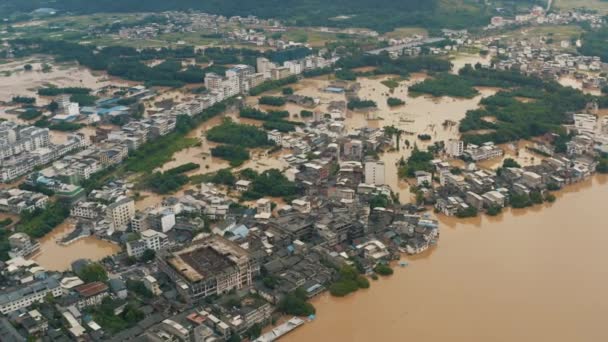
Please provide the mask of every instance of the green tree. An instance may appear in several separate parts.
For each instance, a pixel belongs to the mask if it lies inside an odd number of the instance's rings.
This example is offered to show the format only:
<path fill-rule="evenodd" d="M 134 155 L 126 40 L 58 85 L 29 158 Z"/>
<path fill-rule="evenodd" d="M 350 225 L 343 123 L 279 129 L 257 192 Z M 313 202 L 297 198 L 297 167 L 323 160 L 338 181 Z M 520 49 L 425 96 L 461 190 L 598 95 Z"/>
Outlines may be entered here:
<path fill-rule="evenodd" d="M 104 282 L 108 280 L 107 272 L 101 264 L 97 263 L 90 263 L 84 267 L 78 274 L 79 278 L 80 278 L 86 283 L 100 281 Z"/>

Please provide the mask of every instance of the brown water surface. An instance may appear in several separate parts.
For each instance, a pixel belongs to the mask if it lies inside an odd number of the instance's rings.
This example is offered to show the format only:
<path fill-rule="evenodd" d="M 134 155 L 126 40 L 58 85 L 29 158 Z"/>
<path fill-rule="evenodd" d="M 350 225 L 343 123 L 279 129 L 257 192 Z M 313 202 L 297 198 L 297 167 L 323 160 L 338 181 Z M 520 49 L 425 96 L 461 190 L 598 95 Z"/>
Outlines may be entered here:
<path fill-rule="evenodd" d="M 40 240 L 39 241 L 41 245 L 40 251 L 33 259 L 39 264 L 48 270 L 63 271 L 69 269 L 72 262 L 80 258 L 89 259 L 95 261 L 116 253 L 120 252 L 121 248 L 117 244 L 102 240 L 94 236 L 90 236 L 83 238 L 65 246 L 56 243 L 56 240 L 61 238 L 73 230 L 73 221 L 68 219 Z"/>
<path fill-rule="evenodd" d="M 423 255 L 411 258 L 408 268 L 398 268 L 391 278 L 372 282 L 371 288 L 344 298 L 334 298 L 326 294 L 312 300 L 317 309 L 317 319 L 283 338 L 287 342 L 322 341 L 506 341 L 608 341 L 604 320 L 608 312 L 608 297 L 605 293 L 608 283 L 608 248 L 608 212 L 605 204 L 608 197 L 608 177 L 599 177 L 570 187 L 559 196 L 556 203 L 525 210 L 512 210 L 495 218 L 486 217 L 466 220 L 441 217 L 441 237 L 438 245 Z"/>

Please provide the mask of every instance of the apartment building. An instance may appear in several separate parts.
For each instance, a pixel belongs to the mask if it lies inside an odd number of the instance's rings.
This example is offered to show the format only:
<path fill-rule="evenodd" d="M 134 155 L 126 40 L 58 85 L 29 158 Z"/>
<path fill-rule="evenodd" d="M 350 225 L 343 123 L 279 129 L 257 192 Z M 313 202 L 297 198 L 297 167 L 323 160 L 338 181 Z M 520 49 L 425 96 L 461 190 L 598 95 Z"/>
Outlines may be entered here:
<path fill-rule="evenodd" d="M 50 277 L 45 279 L 33 282 L 26 285 L 21 285 L 18 287 L 13 289 L 3 290 L 0 296 L 0 313 L 5 315 L 23 308 L 28 307 L 34 303 L 38 303 L 43 302 L 45 297 L 50 293 L 54 297 L 58 297 L 62 295 L 63 291 L 58 280 L 54 277 Z"/>
<path fill-rule="evenodd" d="M 146 250 L 150 250 L 157 251 L 168 246 L 169 241 L 167 235 L 160 232 L 154 230 L 148 229 L 140 233 L 141 237 L 139 240 L 127 242 L 126 246 L 128 255 L 133 257 L 140 258 Z"/>
<path fill-rule="evenodd" d="M 130 222 L 135 213 L 135 208 L 134 201 L 129 198 L 122 198 L 108 206 L 106 211 L 107 219 L 111 226 L 114 230 L 123 231 L 127 229 Z"/>

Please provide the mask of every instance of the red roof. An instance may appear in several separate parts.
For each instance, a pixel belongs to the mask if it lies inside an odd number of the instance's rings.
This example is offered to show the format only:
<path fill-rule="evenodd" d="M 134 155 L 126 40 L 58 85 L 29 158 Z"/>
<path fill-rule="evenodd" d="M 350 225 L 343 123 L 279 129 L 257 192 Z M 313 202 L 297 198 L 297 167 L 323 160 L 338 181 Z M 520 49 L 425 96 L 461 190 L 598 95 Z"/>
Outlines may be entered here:
<path fill-rule="evenodd" d="M 86 297 L 90 297 L 106 291 L 108 290 L 108 286 L 105 283 L 97 281 L 99 282 L 94 282 L 85 284 L 75 287 L 75 291 L 77 291 L 81 296 Z"/>

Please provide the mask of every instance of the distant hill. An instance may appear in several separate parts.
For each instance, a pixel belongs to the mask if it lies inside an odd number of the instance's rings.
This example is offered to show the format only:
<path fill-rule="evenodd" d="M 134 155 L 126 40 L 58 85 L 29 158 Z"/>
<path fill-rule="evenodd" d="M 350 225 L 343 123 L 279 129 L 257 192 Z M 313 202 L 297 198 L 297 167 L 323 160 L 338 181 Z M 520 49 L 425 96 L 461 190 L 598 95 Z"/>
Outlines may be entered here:
<path fill-rule="evenodd" d="M 59 11 L 86 14 L 102 12 L 151 12 L 192 9 L 229 16 L 238 15 L 253 15 L 264 18 L 275 18 L 285 20 L 291 25 L 308 26 L 366 27 L 383 32 L 402 26 L 417 26 L 429 28 L 462 28 L 486 25 L 493 9 L 486 7 L 484 0 L 1 0 L 0 5 L 0 13 L 23 12 L 30 12 L 38 8 L 53 8 Z M 513 0 L 509 3 L 528 2 L 532 0 Z"/>

